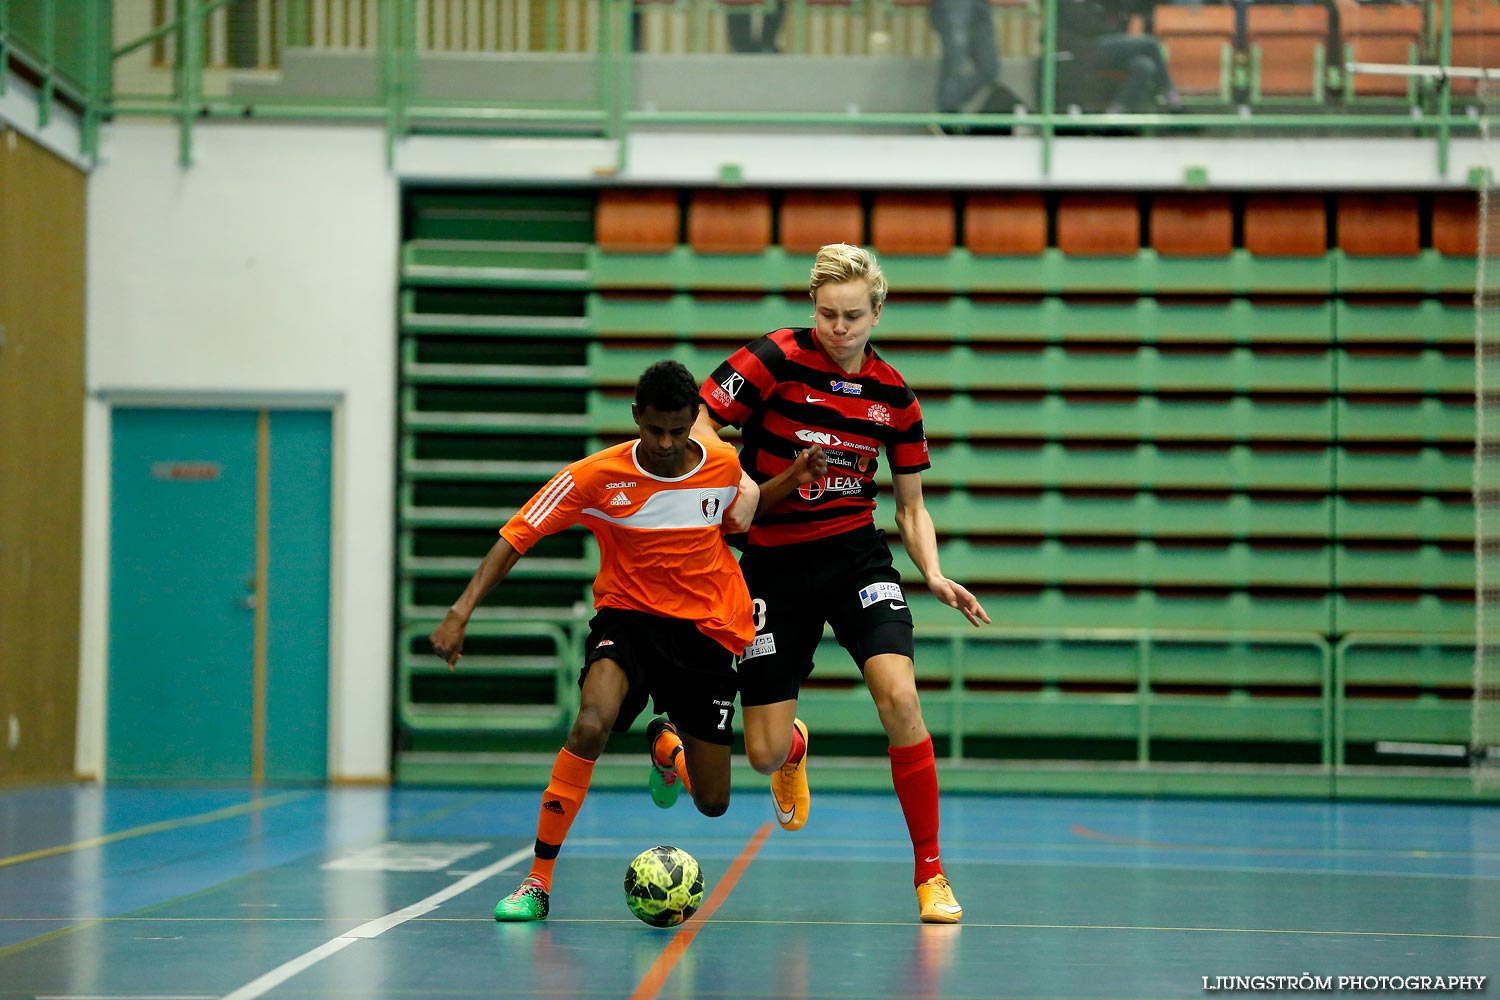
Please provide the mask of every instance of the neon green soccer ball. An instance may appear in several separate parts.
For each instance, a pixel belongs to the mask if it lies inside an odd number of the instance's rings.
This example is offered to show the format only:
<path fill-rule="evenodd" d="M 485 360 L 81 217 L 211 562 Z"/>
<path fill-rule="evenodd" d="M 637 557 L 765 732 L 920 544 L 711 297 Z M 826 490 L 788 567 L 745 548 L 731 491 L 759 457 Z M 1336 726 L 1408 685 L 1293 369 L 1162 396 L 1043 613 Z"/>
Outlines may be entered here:
<path fill-rule="evenodd" d="M 670 846 L 657 846 L 642 852 L 628 866 L 624 879 L 624 888 L 627 904 L 634 915 L 648 924 L 659 927 L 676 926 L 694 914 L 702 902 L 704 894 L 704 880 L 698 863 L 695 858 L 682 849 Z"/>

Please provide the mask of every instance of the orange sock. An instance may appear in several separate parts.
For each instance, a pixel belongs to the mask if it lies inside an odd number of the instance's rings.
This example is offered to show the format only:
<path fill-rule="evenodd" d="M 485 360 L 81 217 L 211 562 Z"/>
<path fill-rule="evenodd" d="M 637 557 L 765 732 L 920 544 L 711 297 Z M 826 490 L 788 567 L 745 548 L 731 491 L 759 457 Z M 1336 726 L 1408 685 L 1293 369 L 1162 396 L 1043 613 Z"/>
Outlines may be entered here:
<path fill-rule="evenodd" d="M 530 876 L 540 882 L 545 889 L 550 892 L 553 869 L 562 844 L 586 796 L 595 762 L 577 756 L 564 747 L 558 753 L 547 789 L 543 795 L 539 815 L 535 848 L 535 857 Z"/>
<path fill-rule="evenodd" d="M 653 757 L 658 765 L 663 768 L 675 768 L 684 790 L 692 797 L 691 784 L 685 762 L 685 750 L 679 735 L 671 730 L 664 730 L 658 737 L 652 749 Z"/>

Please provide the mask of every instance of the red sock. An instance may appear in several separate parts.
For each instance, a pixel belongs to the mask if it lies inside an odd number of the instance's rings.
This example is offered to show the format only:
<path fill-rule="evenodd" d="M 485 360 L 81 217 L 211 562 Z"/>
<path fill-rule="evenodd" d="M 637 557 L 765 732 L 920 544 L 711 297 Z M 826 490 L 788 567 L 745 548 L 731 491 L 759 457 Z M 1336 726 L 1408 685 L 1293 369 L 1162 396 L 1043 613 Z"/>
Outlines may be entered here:
<path fill-rule="evenodd" d="M 930 737 L 913 746 L 889 748 L 894 788 L 903 811 L 913 846 L 915 863 L 914 885 L 943 873 L 939 847 L 939 798 L 933 745 Z"/>
<path fill-rule="evenodd" d="M 552 874 L 558 854 L 570 827 L 586 795 L 595 763 L 577 756 L 564 747 L 558 753 L 548 786 L 542 797 L 535 848 L 535 857 L 530 876 L 538 880 L 550 893 Z"/>
<path fill-rule="evenodd" d="M 795 764 L 805 756 L 807 745 L 800 729 L 794 726 L 792 732 L 792 739 L 788 755 L 782 766 L 789 764 Z"/>

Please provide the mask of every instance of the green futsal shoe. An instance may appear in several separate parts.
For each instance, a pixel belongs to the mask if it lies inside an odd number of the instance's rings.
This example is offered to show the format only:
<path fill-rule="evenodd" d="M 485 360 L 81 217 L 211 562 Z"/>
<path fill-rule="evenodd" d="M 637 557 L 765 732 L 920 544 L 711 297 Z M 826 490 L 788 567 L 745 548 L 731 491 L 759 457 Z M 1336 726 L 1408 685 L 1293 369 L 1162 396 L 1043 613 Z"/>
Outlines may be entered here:
<path fill-rule="evenodd" d="M 676 737 L 675 727 L 663 717 L 655 717 L 649 725 L 647 733 L 650 764 L 648 776 L 648 786 L 653 803 L 661 808 L 670 808 L 677 802 L 682 790 L 682 782 L 676 770 L 676 764 L 681 752 L 681 743 Z M 658 742 L 666 733 L 670 733 L 678 745 L 668 754 L 672 764 L 664 769 L 659 763 L 656 751 Z"/>
<path fill-rule="evenodd" d="M 527 878 L 508 896 L 500 900 L 496 905 L 494 911 L 494 920 L 504 922 L 537 921 L 545 920 L 549 912 L 549 893 L 536 879 Z"/>

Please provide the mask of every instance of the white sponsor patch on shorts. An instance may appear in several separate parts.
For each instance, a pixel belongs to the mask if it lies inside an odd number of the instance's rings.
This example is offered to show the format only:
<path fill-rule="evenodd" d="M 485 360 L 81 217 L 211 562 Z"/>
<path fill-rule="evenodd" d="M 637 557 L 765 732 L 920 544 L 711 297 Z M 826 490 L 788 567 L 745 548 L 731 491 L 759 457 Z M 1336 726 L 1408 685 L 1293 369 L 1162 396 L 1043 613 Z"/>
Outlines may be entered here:
<path fill-rule="evenodd" d="M 752 658 L 763 655 L 772 654 L 776 652 L 774 633 L 765 633 L 756 637 L 750 645 L 746 647 L 740 657 L 741 663 Z"/>
<path fill-rule="evenodd" d="M 894 582 L 886 581 L 880 581 L 859 590 L 859 597 L 862 608 L 867 608 L 882 601 L 903 601 L 903 595 L 900 585 Z"/>

